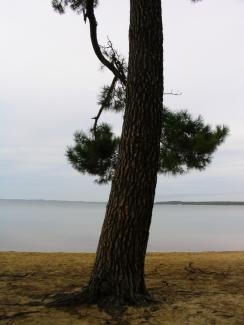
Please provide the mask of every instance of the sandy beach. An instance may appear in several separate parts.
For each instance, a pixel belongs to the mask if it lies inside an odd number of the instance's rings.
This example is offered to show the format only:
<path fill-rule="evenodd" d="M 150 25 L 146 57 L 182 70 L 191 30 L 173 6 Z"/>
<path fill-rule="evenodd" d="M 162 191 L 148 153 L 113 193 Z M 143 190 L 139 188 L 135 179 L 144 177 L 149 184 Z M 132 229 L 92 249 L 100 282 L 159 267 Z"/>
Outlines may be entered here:
<path fill-rule="evenodd" d="M 1 252 L 0 257 L 0 324 L 53 324 L 112 325 L 136 325 L 143 324 L 160 325 L 164 324 L 173 325 L 205 325 L 244 324 L 244 252 L 192 253 L 151 253 L 146 256 L 146 282 L 151 295 L 160 303 L 145 307 L 129 307 L 123 312 L 109 314 L 95 306 L 84 306 L 62 309 L 56 309 L 46 308 L 43 303 L 48 296 L 62 291 L 69 292 L 78 290 L 88 281 L 94 258 L 94 254 L 78 253 L 29 253 Z"/>

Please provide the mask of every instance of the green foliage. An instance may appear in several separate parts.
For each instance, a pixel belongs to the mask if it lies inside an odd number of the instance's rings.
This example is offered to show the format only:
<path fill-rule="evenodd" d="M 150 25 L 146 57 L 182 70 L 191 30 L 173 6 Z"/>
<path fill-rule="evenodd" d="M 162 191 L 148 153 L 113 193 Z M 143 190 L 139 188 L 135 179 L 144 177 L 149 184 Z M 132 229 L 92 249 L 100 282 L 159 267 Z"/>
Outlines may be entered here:
<path fill-rule="evenodd" d="M 200 115 L 195 121 L 187 111 L 173 112 L 165 108 L 162 110 L 162 129 L 160 155 L 160 167 L 159 171 L 162 173 L 181 174 L 185 173 L 192 169 L 204 170 L 211 161 L 212 155 L 220 144 L 224 141 L 228 133 L 228 128 L 224 126 L 216 126 L 215 130 L 205 123 Z"/>
<path fill-rule="evenodd" d="M 101 91 L 98 99 L 98 103 L 101 107 L 96 117 L 94 125 L 86 135 L 84 132 L 76 132 L 74 136 L 74 146 L 68 148 L 66 154 L 68 159 L 74 168 L 80 172 L 98 176 L 97 183 L 106 183 L 112 179 L 116 165 L 118 154 L 119 138 L 114 136 L 110 126 L 106 124 L 98 124 L 99 118 L 103 110 L 110 110 L 116 112 L 120 112 L 125 110 L 126 100 L 126 82 L 128 70 L 128 66 L 126 61 L 114 48 L 112 42 L 108 39 L 107 46 L 100 46 L 97 41 L 96 36 L 96 27 L 97 25 L 95 17 L 91 10 L 98 5 L 98 0 L 52 0 L 52 7 L 62 15 L 67 7 L 78 13 L 83 13 L 85 21 L 90 11 L 91 19 L 90 23 L 93 31 L 93 41 L 96 53 L 102 64 L 111 70 L 109 63 L 113 66 L 112 72 L 117 71 L 118 73 L 114 73 L 115 78 L 110 86 L 104 86 Z M 192 169 L 203 170 L 211 161 L 212 155 L 220 144 L 224 141 L 228 133 L 228 129 L 224 126 L 218 126 L 214 129 L 204 123 L 201 116 L 194 120 L 187 111 L 173 112 L 166 108 L 162 109 L 162 130 L 160 152 L 159 172 L 164 174 L 168 173 L 176 175 L 185 173 Z M 191 0 L 197 2 L 202 0 Z"/>
<path fill-rule="evenodd" d="M 86 9 L 87 4 L 89 0 L 52 0 L 52 5 L 55 10 L 61 14 L 65 13 L 66 6 L 67 7 L 69 7 L 74 11 L 78 13 L 83 13 Z M 91 0 L 89 1 L 93 1 L 93 4 L 95 8 L 98 4 L 98 0 Z"/>
<path fill-rule="evenodd" d="M 228 133 L 228 129 L 224 126 L 218 126 L 214 129 L 204 123 L 201 116 L 194 120 L 187 111 L 173 112 L 164 107 L 162 114 L 162 131 L 160 153 L 160 158 L 159 173 L 170 174 L 183 174 L 193 169 L 204 170 L 211 161 L 212 155 L 217 148 L 224 140 Z M 111 127 L 106 124 L 102 124 L 96 128 L 96 137 L 91 129 L 88 135 L 82 132 L 76 132 L 74 136 L 75 145 L 67 149 L 67 156 L 73 167 L 80 172 L 98 176 L 97 183 L 107 183 L 112 179 L 116 165 L 118 154 L 119 138 L 115 137 L 111 131 Z"/>
<path fill-rule="evenodd" d="M 125 110 L 125 103 L 126 97 L 125 99 L 126 94 L 125 90 L 122 84 L 118 83 L 114 89 L 113 90 L 111 94 L 109 94 L 110 89 L 109 85 L 103 87 L 98 98 L 98 104 L 103 107 L 104 110 L 110 110 L 116 112 L 120 112 Z"/>
<path fill-rule="evenodd" d="M 101 183 L 105 183 L 111 180 L 114 171 L 117 158 L 117 153 L 118 149 L 119 139 L 112 134 L 111 127 L 107 124 L 102 124 L 97 127 L 96 132 L 96 138 L 93 133 L 91 129 L 87 135 L 83 131 L 74 133 L 74 139 L 75 145 L 72 147 L 68 147 L 66 154 L 67 158 L 75 169 L 82 173 L 87 173 L 91 175 L 96 175 L 99 177 L 95 182 Z"/>

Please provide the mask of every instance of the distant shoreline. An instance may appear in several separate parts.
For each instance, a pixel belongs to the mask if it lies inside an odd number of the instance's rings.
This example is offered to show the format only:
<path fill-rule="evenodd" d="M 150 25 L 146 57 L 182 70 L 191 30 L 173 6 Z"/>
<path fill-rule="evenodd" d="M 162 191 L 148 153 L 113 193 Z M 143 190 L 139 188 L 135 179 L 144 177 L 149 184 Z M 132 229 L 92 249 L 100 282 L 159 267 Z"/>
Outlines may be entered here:
<path fill-rule="evenodd" d="M 155 205 L 225 205 L 244 206 L 244 202 L 240 201 L 166 201 L 168 202 L 162 201 L 164 202 L 155 202 Z"/>
<path fill-rule="evenodd" d="M 230 206 L 244 206 L 244 201 L 159 201 L 154 203 L 154 205 L 205 205 Z M 2 202 L 9 203 L 13 202 L 18 203 L 33 203 L 46 204 L 50 203 L 61 204 L 107 204 L 107 202 L 82 201 L 78 201 L 58 200 L 53 200 L 33 199 L 0 199 L 0 203 Z"/>

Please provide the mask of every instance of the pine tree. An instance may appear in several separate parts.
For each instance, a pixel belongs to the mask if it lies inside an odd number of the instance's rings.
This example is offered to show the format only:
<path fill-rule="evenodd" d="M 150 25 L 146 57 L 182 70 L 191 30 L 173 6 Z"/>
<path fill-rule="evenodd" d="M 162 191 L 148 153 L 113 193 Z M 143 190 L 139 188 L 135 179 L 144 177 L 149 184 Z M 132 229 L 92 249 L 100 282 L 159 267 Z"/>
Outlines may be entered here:
<path fill-rule="evenodd" d="M 144 278 L 144 262 L 148 240 L 158 172 L 175 174 L 183 173 L 192 168 L 203 169 L 209 164 L 212 154 L 227 134 L 227 128 L 218 126 L 215 130 L 204 124 L 201 116 L 195 120 L 186 112 L 173 113 L 163 106 L 163 45 L 161 0 L 130 0 L 129 58 L 128 65 L 113 47 L 110 41 L 106 47 L 99 46 L 97 38 L 97 24 L 94 11 L 99 2 L 94 0 L 52 0 L 53 7 L 60 13 L 64 13 L 66 6 L 83 15 L 85 21 L 89 21 L 91 42 L 95 53 L 102 64 L 113 73 L 113 82 L 102 90 L 99 102 L 101 106 L 88 135 L 77 131 L 74 137 L 75 145 L 67 150 L 68 159 L 78 171 L 98 176 L 98 183 L 112 181 L 110 196 L 97 250 L 95 263 L 88 286 L 81 292 L 71 295 L 60 296 L 52 305 L 59 306 L 84 302 L 105 305 L 139 304 L 151 301 L 147 291 Z M 100 116 L 105 109 L 124 112 L 121 138 L 114 135 L 110 126 L 106 124 L 98 124 Z"/>
<path fill-rule="evenodd" d="M 178 175 L 187 174 L 191 169 L 203 170 L 210 164 L 213 154 L 217 148 L 225 139 L 228 132 L 228 128 L 224 126 L 216 126 L 214 130 L 210 125 L 205 124 L 201 116 L 194 120 L 187 111 L 174 112 L 164 107 L 161 112 L 162 120 L 162 131 L 160 141 L 160 157 L 158 173 L 165 174 Z M 79 172 L 97 176 L 95 182 L 99 184 L 105 184 L 112 180 L 114 175 L 118 156 L 120 138 L 115 136 L 110 125 L 103 123 L 96 127 L 96 135 L 94 135 L 94 125 L 87 134 L 82 131 L 77 131 L 74 135 L 74 145 L 67 148 L 66 156 L 73 167 Z"/>

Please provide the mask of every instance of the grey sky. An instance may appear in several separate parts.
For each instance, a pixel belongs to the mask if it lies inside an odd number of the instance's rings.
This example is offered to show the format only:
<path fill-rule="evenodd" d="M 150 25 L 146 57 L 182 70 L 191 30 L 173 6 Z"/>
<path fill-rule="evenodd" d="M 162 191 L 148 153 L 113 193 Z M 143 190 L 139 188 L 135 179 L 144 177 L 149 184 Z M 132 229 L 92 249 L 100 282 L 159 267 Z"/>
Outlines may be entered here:
<path fill-rule="evenodd" d="M 99 186 L 93 183 L 94 178 L 82 175 L 73 170 L 64 157 L 65 147 L 72 143 L 72 135 L 76 129 L 88 129 L 97 110 L 96 100 L 98 91 L 103 84 L 111 80 L 110 72 L 99 72 L 99 64 L 92 50 L 89 39 L 88 26 L 84 24 L 82 17 L 70 12 L 62 16 L 53 11 L 49 0 L 14 0 L 1 2 L 0 23 L 0 70 L 0 198 L 32 198 L 78 200 L 107 200 L 110 186 Z M 194 5 L 188 0 L 164 0 L 163 4 L 165 69 L 165 89 L 182 91 L 183 96 L 165 96 L 165 105 L 175 109 L 188 109 L 195 117 L 201 114 L 207 122 L 214 124 L 226 124 L 231 128 L 231 134 L 216 154 L 210 167 L 205 172 L 192 172 L 185 176 L 176 177 L 164 176 L 159 177 L 156 200 L 244 200 L 244 147 L 244 109 L 244 46 L 243 42 L 244 20 L 244 0 L 206 0 Z M 103 0 L 97 12 L 99 27 L 99 39 L 101 44 L 106 42 L 107 35 L 126 57 L 128 53 L 128 35 L 129 1 Z M 106 115 L 103 119 L 108 119 L 118 132 L 120 128 L 120 115 Z"/>

